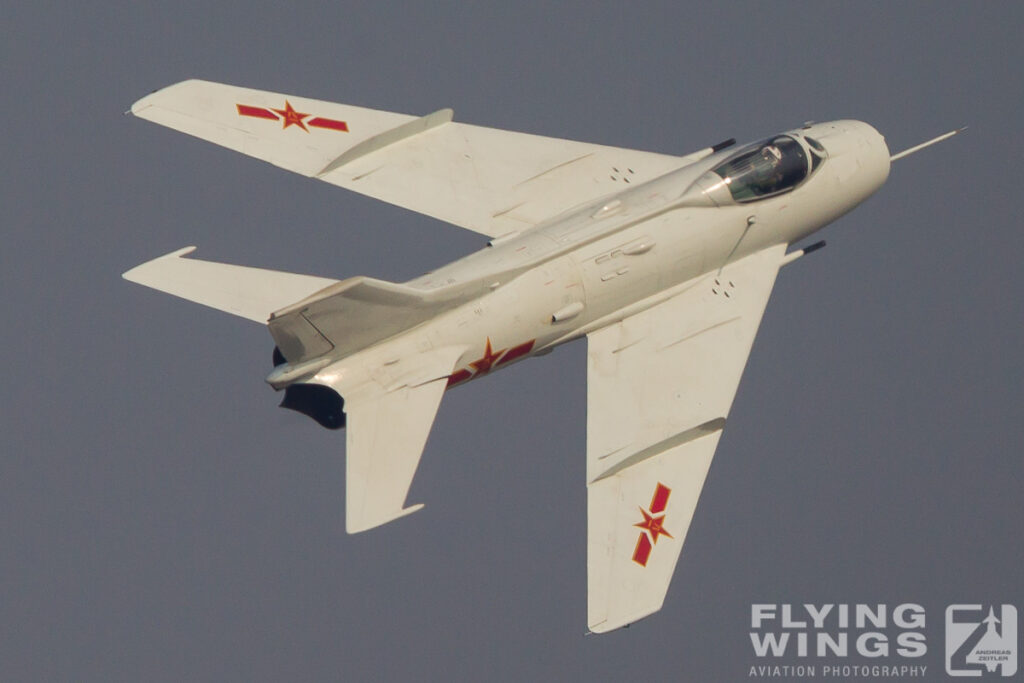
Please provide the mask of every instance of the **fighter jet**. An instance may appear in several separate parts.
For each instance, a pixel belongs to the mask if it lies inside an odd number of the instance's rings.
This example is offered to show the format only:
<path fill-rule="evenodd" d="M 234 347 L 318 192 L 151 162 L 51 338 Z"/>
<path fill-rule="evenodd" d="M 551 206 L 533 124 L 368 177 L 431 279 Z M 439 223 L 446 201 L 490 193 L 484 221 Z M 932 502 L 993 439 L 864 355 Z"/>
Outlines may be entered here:
<path fill-rule="evenodd" d="M 809 123 L 736 148 L 734 139 L 679 157 L 455 123 L 450 108 L 419 117 L 191 79 L 152 93 L 131 106 L 134 115 L 320 180 L 480 233 L 488 240 L 480 250 L 402 284 L 361 276 L 338 280 L 194 259 L 189 246 L 124 272 L 128 280 L 266 325 L 276 345 L 268 385 L 285 393 L 281 405 L 307 414 L 325 427 L 346 430 L 346 530 L 352 534 L 379 526 L 422 508 L 405 500 L 445 391 L 577 339 L 587 339 L 587 386 L 588 628 L 605 633 L 660 610 L 779 268 L 822 245 L 789 248 L 865 201 L 887 181 L 891 160 L 953 135 L 954 131 L 892 157 L 883 136 L 867 123 L 851 120 Z"/>

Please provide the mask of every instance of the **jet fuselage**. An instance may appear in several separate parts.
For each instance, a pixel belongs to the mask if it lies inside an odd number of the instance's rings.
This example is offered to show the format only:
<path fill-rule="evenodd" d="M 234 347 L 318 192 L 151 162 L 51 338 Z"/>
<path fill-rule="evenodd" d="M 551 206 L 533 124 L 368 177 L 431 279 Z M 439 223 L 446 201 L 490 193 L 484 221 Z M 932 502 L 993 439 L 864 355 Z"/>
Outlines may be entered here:
<path fill-rule="evenodd" d="M 739 153 L 731 148 L 644 183 L 629 184 L 630 168 L 619 169 L 623 191 L 574 208 L 524 232 L 495 238 L 484 248 L 405 284 L 428 291 L 493 277 L 484 294 L 409 330 L 331 363 L 305 382 L 329 385 L 341 393 L 373 380 L 385 384 L 401 380 L 408 359 L 433 348 L 461 345 L 467 348 L 448 383 L 454 386 L 526 357 L 547 352 L 554 347 L 639 312 L 691 287 L 705 287 L 709 296 L 729 297 L 732 284 L 714 277 L 722 267 L 774 244 L 794 244 L 845 214 L 880 188 L 888 177 L 891 156 L 883 137 L 871 126 L 859 121 L 843 120 L 809 125 L 780 134 L 798 141 L 807 157 L 818 156 L 812 170 L 795 187 L 774 195 L 736 200 L 716 169 Z"/>

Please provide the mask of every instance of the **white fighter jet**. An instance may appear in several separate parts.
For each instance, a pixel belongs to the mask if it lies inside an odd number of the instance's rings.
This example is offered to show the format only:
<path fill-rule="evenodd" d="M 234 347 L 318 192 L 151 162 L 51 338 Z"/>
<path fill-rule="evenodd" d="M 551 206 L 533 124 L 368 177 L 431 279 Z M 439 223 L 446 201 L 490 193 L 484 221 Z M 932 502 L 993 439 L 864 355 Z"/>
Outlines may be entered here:
<path fill-rule="evenodd" d="M 808 124 L 735 149 L 733 139 L 681 157 L 556 139 L 453 122 L 450 108 L 417 117 L 190 79 L 158 91 L 132 105 L 134 115 L 292 170 L 480 233 L 490 240 L 483 249 L 400 285 L 361 275 L 344 281 L 192 259 L 192 246 L 141 264 L 123 275 L 131 281 L 267 325 L 276 345 L 269 385 L 285 392 L 282 406 L 304 412 L 326 427 L 346 430 L 346 524 L 349 534 L 373 528 L 422 508 L 405 500 L 444 391 L 575 339 L 587 339 L 588 628 L 603 633 L 660 610 L 778 270 L 822 244 L 788 252 L 789 247 L 851 210 L 883 185 L 892 160 L 957 133 L 953 131 L 892 158 L 882 135 L 866 123 L 847 120 Z"/>

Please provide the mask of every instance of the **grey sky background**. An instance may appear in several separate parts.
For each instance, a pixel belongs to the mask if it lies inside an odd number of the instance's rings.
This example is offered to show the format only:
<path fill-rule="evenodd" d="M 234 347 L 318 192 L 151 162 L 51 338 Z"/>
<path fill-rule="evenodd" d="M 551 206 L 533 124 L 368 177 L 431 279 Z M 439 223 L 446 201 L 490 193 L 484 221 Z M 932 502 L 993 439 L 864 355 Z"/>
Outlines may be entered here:
<path fill-rule="evenodd" d="M 0 52 L 3 147 L 0 347 L 6 360 L 0 403 L 0 680 L 738 680 L 755 661 L 748 636 L 751 603 L 918 602 L 928 608 L 928 667 L 942 671 L 942 612 L 950 602 L 1022 602 L 1022 422 L 1024 258 L 1021 3 L 452 3 L 435 6 L 385 3 L 29 3 L 4 0 Z M 194 243 L 203 258 L 337 277 L 361 274 L 402 281 L 484 246 L 480 236 L 297 176 L 122 114 L 147 92 L 190 76 L 415 114 L 452 106 L 458 121 L 680 155 L 732 136 L 748 141 L 813 119 L 860 118 L 878 127 L 894 152 L 966 123 L 967 134 L 896 164 L 886 187 L 859 209 L 823 231 L 829 247 L 785 269 L 779 278 L 663 610 L 625 631 L 585 638 L 585 345 L 580 342 L 447 394 L 409 497 L 426 509 L 371 533 L 345 535 L 343 436 L 275 406 L 280 398 L 264 384 L 274 344 L 259 326 L 126 283 L 119 273 L 154 256 Z"/>

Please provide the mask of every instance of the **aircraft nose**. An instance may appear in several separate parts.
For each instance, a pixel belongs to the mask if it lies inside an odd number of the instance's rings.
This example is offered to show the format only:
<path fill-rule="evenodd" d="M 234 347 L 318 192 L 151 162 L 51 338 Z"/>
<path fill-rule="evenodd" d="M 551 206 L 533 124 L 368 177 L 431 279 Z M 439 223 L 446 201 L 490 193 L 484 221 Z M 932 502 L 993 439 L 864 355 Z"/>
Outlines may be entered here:
<path fill-rule="evenodd" d="M 891 154 L 884 137 L 874 127 L 867 123 L 857 121 L 855 126 L 851 126 L 851 135 L 856 141 L 856 149 L 855 154 L 862 172 L 867 181 L 877 183 L 871 191 L 872 193 L 885 182 L 889 175 L 891 164 L 890 158 Z"/>
<path fill-rule="evenodd" d="M 826 149 L 832 170 L 839 185 L 854 195 L 857 201 L 862 200 L 877 190 L 888 178 L 890 166 L 890 152 L 884 137 L 871 124 L 854 120 L 839 120 L 809 126 L 803 130 L 804 134 L 820 142 Z"/>
<path fill-rule="evenodd" d="M 860 157 L 862 165 L 876 168 L 880 170 L 884 169 L 884 176 L 887 177 L 889 171 L 891 154 L 885 139 L 873 126 L 864 122 L 854 122 L 857 124 L 851 131 L 857 139 L 858 156 Z"/>
<path fill-rule="evenodd" d="M 872 156 L 889 158 L 890 154 L 885 139 L 874 127 L 867 123 L 855 120 L 839 120 L 829 122 L 810 125 L 803 129 L 804 136 L 813 138 L 822 143 L 828 152 L 830 157 L 842 156 L 852 153 L 862 153 L 867 152 Z"/>

